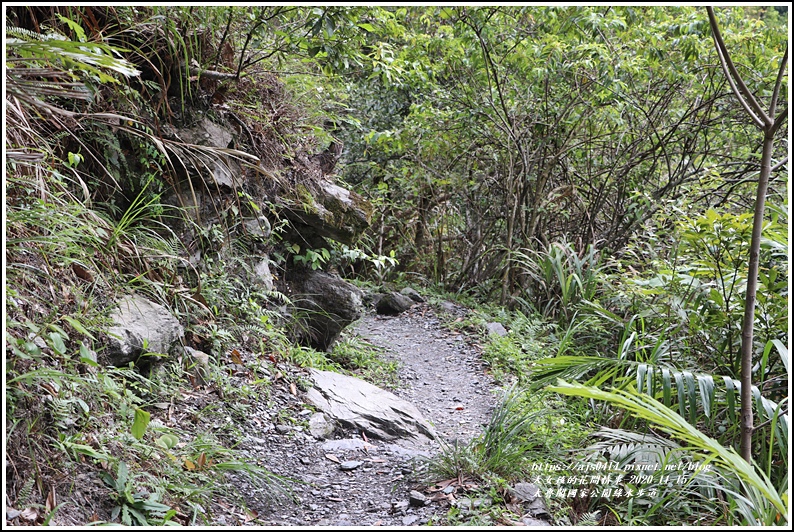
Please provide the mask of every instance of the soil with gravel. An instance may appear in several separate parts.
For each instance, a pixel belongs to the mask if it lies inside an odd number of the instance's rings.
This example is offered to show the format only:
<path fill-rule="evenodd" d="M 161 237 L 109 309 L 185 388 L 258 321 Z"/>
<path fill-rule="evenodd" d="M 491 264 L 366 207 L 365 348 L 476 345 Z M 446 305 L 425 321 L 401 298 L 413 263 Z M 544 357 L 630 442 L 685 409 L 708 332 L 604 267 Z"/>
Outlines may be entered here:
<path fill-rule="evenodd" d="M 444 523 L 451 504 L 471 495 L 476 486 L 468 479 L 434 479 L 441 482 L 430 486 L 416 475 L 421 459 L 439 452 L 440 442 L 426 439 L 385 442 L 368 439 L 366 434 L 337 429 L 330 440 L 318 441 L 308 432 L 308 421 L 315 410 L 306 403 L 304 394 L 311 382 L 307 370 L 241 347 L 236 361 L 223 359 L 230 385 L 243 390 L 256 381 L 269 381 L 264 393 L 229 397 L 217 383 L 199 384 L 183 390 L 169 403 L 155 403 L 151 413 L 151 425 L 165 426 L 181 435 L 173 454 L 185 460 L 183 450 L 207 436 L 231 451 L 238 464 L 253 464 L 284 478 L 284 497 L 274 497 L 274 485 L 265 477 L 231 470 L 225 473 L 228 483 L 204 482 L 200 471 L 193 472 L 197 489 L 210 491 L 211 507 L 205 509 L 194 502 L 190 514 L 179 511 L 173 520 L 182 525 L 261 526 L 404 526 Z M 389 391 L 414 404 L 445 442 L 466 441 L 480 433 L 498 399 L 498 388 L 488 374 L 472 338 L 444 327 L 435 309 L 423 302 L 395 317 L 366 315 L 352 330 L 399 363 L 399 384 Z M 58 502 L 66 501 L 51 521 L 51 525 L 72 526 L 95 521 L 112 521 L 113 500 L 96 469 L 79 462 L 73 469 L 66 469 L 52 489 Z M 10 525 L 30 524 L 41 521 L 40 510 L 8 507 L 5 514 Z M 444 320 L 462 319 L 466 309 L 444 302 Z M 164 457 L 152 454 L 153 463 L 141 463 L 144 470 Z M 115 454 L 123 455 L 122 449 L 108 449 Z"/>
<path fill-rule="evenodd" d="M 430 456 L 441 449 L 438 441 L 420 440 L 385 442 L 366 439 L 366 434 L 337 431 L 331 440 L 317 441 L 302 427 L 277 426 L 275 431 L 257 436 L 253 431 L 239 449 L 253 460 L 265 453 L 270 470 L 302 482 L 293 487 L 294 500 L 274 503 L 256 495 L 256 489 L 240 489 L 246 495 L 246 505 L 258 514 L 257 522 L 275 525 L 339 526 L 400 526 L 442 524 L 452 502 L 473 486 L 447 480 L 429 489 L 416 477 L 417 457 Z M 429 305 L 419 304 L 396 317 L 368 315 L 357 324 L 354 331 L 368 342 L 383 349 L 400 364 L 399 376 L 400 386 L 392 391 L 400 397 L 413 403 L 435 428 L 440 438 L 448 442 L 469 440 L 480 433 L 498 399 L 498 390 L 479 356 L 479 348 L 465 335 L 444 328 L 439 318 Z M 445 303 L 450 318 L 465 315 L 465 309 Z M 308 418 L 310 411 L 303 408 L 298 415 Z M 299 397 L 287 394 L 286 400 L 299 401 Z M 239 524 L 233 516 L 232 522 L 219 522 L 215 524 Z"/>

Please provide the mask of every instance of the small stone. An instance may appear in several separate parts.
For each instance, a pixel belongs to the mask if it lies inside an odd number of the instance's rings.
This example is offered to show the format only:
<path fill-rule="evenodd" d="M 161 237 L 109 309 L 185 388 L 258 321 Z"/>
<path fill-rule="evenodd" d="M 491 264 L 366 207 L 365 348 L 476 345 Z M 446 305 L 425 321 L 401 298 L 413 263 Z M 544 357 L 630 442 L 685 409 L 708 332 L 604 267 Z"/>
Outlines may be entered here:
<path fill-rule="evenodd" d="M 421 507 L 425 505 L 427 499 L 425 495 L 420 492 L 415 490 L 411 490 L 409 494 L 409 505 L 416 507 Z"/>
<path fill-rule="evenodd" d="M 501 323 L 495 322 L 491 322 L 486 325 L 487 332 L 488 330 L 489 335 L 496 335 L 502 337 L 507 336 L 508 332 Z"/>
<path fill-rule="evenodd" d="M 441 307 L 443 311 L 450 313 L 452 313 L 456 312 L 456 308 L 455 304 L 447 301 L 445 301 L 441 303 Z"/>
<path fill-rule="evenodd" d="M 530 502 L 534 500 L 538 497 L 540 491 L 539 487 L 531 483 L 517 483 L 512 489 L 513 494 L 520 502 Z"/>
<path fill-rule="evenodd" d="M 419 520 L 419 516 L 415 515 L 409 515 L 405 517 L 404 517 L 401 523 L 405 526 L 409 526 L 413 524 Z"/>
<path fill-rule="evenodd" d="M 443 493 L 446 494 L 451 494 L 455 492 L 456 491 L 456 487 L 452 486 L 448 486 L 443 489 Z"/>
<path fill-rule="evenodd" d="M 356 469 L 364 463 L 360 461 L 345 461 L 347 462 L 342 462 L 339 467 L 343 471 L 351 471 Z"/>
<path fill-rule="evenodd" d="M 286 434 L 290 432 L 291 428 L 290 426 L 280 424 L 275 427 L 276 431 L 280 433 L 281 434 Z"/>
<path fill-rule="evenodd" d="M 335 428 L 335 424 L 332 418 L 321 412 L 318 412 L 311 416 L 309 420 L 309 429 L 312 436 L 319 440 L 324 440 L 333 435 Z"/>
<path fill-rule="evenodd" d="M 408 297 L 415 302 L 420 303 L 424 302 L 424 298 L 414 289 L 409 287 L 405 287 L 400 291 L 400 295 L 401 294 Z"/>

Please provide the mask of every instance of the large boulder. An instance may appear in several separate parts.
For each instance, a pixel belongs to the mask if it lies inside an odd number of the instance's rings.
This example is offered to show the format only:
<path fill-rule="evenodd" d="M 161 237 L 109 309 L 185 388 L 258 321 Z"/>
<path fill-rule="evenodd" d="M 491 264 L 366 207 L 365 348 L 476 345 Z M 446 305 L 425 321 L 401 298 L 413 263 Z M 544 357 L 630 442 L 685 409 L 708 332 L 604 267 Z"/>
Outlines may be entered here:
<path fill-rule="evenodd" d="M 328 350 L 338 338 L 342 330 L 348 325 L 359 319 L 363 314 L 363 292 L 353 285 L 337 276 L 317 270 L 300 269 L 289 273 L 290 294 L 288 294 L 293 304 L 291 312 L 296 319 L 296 336 L 300 342 L 320 350 Z"/>
<path fill-rule="evenodd" d="M 387 391 L 359 379 L 329 371 L 310 369 L 310 375 L 315 385 L 306 394 L 306 399 L 326 414 L 335 419 L 348 428 L 364 431 L 368 437 L 384 440 L 436 438 L 436 433 L 415 406 Z"/>
<path fill-rule="evenodd" d="M 108 364 L 121 367 L 137 361 L 144 352 L 144 346 L 147 353 L 167 354 L 177 345 L 184 334 L 184 330 L 180 323 L 166 308 L 139 295 L 130 295 L 118 301 L 115 309 L 110 315 L 115 324 L 108 329 L 107 346 L 103 354 Z"/>
<path fill-rule="evenodd" d="M 242 170 L 238 162 L 224 156 L 219 153 L 208 153 L 202 154 L 194 153 L 191 163 L 195 172 L 203 177 L 211 187 L 210 190 L 214 189 L 216 186 L 225 190 L 234 190 L 242 185 Z M 175 136 L 187 144 L 216 148 L 227 149 L 231 144 L 234 137 L 229 129 L 205 117 L 192 127 L 177 130 Z"/>
<path fill-rule="evenodd" d="M 382 296 L 376 303 L 376 313 L 384 315 L 397 315 L 403 312 L 412 306 L 414 302 L 410 297 L 401 294 L 397 292 L 392 292 Z"/>
<path fill-rule="evenodd" d="M 293 206 L 286 207 L 284 212 L 298 232 L 305 235 L 326 237 L 339 242 L 351 245 L 369 225 L 373 210 L 372 204 L 356 193 L 323 179 L 318 182 L 311 190 L 302 185 L 297 188 L 297 197 L 292 200 Z"/>

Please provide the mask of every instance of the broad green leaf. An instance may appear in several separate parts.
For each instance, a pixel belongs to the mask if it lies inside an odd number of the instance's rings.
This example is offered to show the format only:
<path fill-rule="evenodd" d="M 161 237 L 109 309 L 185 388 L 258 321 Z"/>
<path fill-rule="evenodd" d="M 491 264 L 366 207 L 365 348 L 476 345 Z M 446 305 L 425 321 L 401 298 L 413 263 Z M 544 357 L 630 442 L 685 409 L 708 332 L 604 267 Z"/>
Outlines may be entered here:
<path fill-rule="evenodd" d="M 66 321 L 77 331 L 92 340 L 96 340 L 96 338 L 77 320 L 69 316 L 65 316 L 61 317 Z"/>
<path fill-rule="evenodd" d="M 163 434 L 155 440 L 155 444 L 156 444 L 165 449 L 172 449 L 178 442 L 178 437 L 172 434 Z"/>
<path fill-rule="evenodd" d="M 150 421 L 150 414 L 147 412 L 137 407 L 135 410 L 134 420 L 133 424 L 131 428 L 131 432 L 134 437 L 139 440 L 142 438 L 148 425 Z"/>
<path fill-rule="evenodd" d="M 66 355 L 66 348 L 62 338 L 60 334 L 56 332 L 52 332 L 47 335 L 51 341 L 50 345 L 56 353 L 62 355 Z"/>

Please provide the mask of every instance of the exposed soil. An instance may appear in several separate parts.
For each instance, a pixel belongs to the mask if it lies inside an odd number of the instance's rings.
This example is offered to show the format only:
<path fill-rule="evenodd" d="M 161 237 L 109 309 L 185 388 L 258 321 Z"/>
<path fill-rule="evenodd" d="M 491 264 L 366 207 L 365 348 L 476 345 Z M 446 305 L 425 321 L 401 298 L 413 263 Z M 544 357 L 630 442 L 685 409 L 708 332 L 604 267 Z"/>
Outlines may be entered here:
<path fill-rule="evenodd" d="M 450 481 L 418 496 L 410 491 L 426 489 L 416 475 L 417 457 L 432 455 L 440 449 L 439 441 L 421 440 L 384 442 L 367 439 L 367 435 L 338 429 L 330 440 L 318 441 L 308 432 L 307 422 L 313 411 L 304 401 L 303 392 L 309 382 L 308 371 L 241 349 L 239 356 L 246 362 L 257 361 L 257 366 L 226 363 L 232 386 L 242 387 L 259 378 L 271 382 L 266 393 L 231 402 L 214 383 L 181 390 L 171 403 L 156 403 L 151 413 L 151 424 L 169 428 L 181 436 L 178 447 L 172 450 L 179 461 L 187 459 L 185 444 L 195 446 L 202 436 L 214 435 L 223 446 L 232 450 L 236 461 L 257 465 L 284 477 L 291 496 L 275 499 L 273 487 L 238 471 L 225 473 L 232 487 L 214 484 L 198 470 L 191 473 L 197 489 L 211 491 L 212 508 L 195 507 L 190 514 L 178 513 L 174 520 L 182 524 L 318 526 L 348 525 L 353 526 L 443 524 L 451 502 L 466 495 L 472 485 Z M 369 314 L 354 327 L 354 332 L 400 363 L 399 384 L 392 392 L 415 405 L 446 442 L 465 441 L 480 433 L 498 399 L 498 389 L 487 372 L 472 339 L 443 327 L 436 312 L 427 304 L 418 304 L 395 318 Z M 95 469 L 71 462 L 52 466 L 62 470 L 52 488 L 53 500 L 66 503 L 53 516 L 51 525 L 69 526 L 111 520 L 112 496 Z M 25 506 L 7 504 L 7 524 L 20 525 L 41 522 L 42 512 Z M 465 315 L 466 310 L 446 302 L 444 310 L 452 320 Z M 151 455 L 152 464 L 140 464 L 146 470 L 165 458 Z M 341 470 L 344 462 L 354 462 L 350 471 Z M 134 484 L 141 487 L 146 482 L 141 476 Z M 10 501 L 22 501 L 14 495 Z"/>

